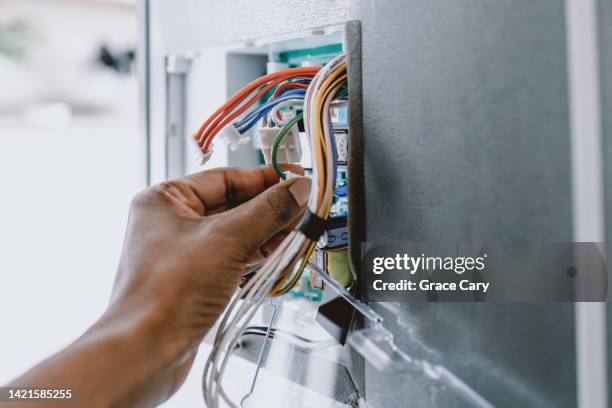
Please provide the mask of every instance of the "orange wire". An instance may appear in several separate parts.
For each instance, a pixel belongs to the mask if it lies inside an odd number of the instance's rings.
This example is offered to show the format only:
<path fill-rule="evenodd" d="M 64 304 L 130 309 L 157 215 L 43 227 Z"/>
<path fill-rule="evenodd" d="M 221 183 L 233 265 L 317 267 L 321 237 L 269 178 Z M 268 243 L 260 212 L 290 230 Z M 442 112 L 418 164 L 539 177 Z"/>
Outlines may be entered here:
<path fill-rule="evenodd" d="M 292 68 L 263 76 L 252 82 L 243 88 L 238 92 L 208 118 L 202 125 L 194 137 L 202 147 L 201 140 L 203 135 L 207 132 L 206 140 L 219 123 L 224 115 L 255 90 L 259 87 L 271 81 L 278 83 L 290 78 L 304 76 L 308 77 L 316 74 L 320 68 L 318 67 L 302 67 L 298 68 Z M 252 105 L 256 99 L 253 97 L 248 106 Z M 210 143 L 204 149 L 206 152 Z M 263 94 L 258 93 L 260 98 Z"/>
<path fill-rule="evenodd" d="M 272 96 L 274 98 L 280 95 L 281 91 L 288 88 L 296 88 L 307 89 L 308 85 L 297 82 L 286 82 L 278 87 L 275 91 Z"/>
<path fill-rule="evenodd" d="M 218 116 L 210 127 L 210 129 L 207 133 L 203 147 L 203 151 L 207 151 L 216 133 L 225 126 L 245 111 L 263 96 L 278 84 L 282 82 L 295 77 L 304 76 L 304 75 L 294 72 L 290 72 L 281 76 L 280 78 L 272 80 L 269 84 L 264 87 L 246 103 L 241 106 L 241 108 L 229 117 L 225 119 L 220 123 L 218 122 L 223 118 L 223 114 Z M 238 101 L 233 105 L 236 105 L 242 101 Z M 289 70 L 281 71 L 281 73 L 288 71 Z M 236 106 L 231 106 L 232 110 Z"/>
<path fill-rule="evenodd" d="M 309 70 L 304 70 L 304 68 L 295 68 L 277 72 L 261 77 L 247 85 L 237 93 L 209 117 L 207 121 L 203 124 L 197 134 L 201 135 L 206 129 L 211 120 L 224 111 L 229 106 L 248 95 L 255 89 L 261 85 L 289 71 L 294 72 L 303 72 L 308 75 L 313 69 L 318 67 L 306 67 L 311 69 Z"/>
<path fill-rule="evenodd" d="M 278 83 L 283 81 L 282 78 L 274 81 L 264 87 L 252 98 L 246 103 L 242 105 L 239 109 L 229 116 L 225 117 L 219 124 L 218 122 L 224 116 L 219 116 L 215 122 L 211 126 L 211 131 L 207 134 L 203 147 L 202 145 L 204 151 L 207 151 L 214 137 L 222 128 L 233 120 L 245 111 L 268 92 L 275 87 Z"/>

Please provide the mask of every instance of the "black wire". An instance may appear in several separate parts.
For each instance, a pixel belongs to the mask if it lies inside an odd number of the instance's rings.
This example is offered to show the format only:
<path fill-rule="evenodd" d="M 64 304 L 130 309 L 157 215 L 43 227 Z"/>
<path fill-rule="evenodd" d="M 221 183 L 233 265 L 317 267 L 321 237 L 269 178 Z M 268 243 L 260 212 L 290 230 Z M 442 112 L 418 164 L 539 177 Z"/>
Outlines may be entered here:
<path fill-rule="evenodd" d="M 296 334 L 285 330 L 272 328 L 270 331 L 270 336 L 273 340 L 277 334 L 293 338 L 298 340 L 304 343 L 313 345 L 325 343 L 325 341 L 317 340 L 313 340 Z M 266 336 L 268 333 L 268 327 L 264 326 L 250 326 L 245 329 L 243 336 L 250 335 L 257 335 Z"/>

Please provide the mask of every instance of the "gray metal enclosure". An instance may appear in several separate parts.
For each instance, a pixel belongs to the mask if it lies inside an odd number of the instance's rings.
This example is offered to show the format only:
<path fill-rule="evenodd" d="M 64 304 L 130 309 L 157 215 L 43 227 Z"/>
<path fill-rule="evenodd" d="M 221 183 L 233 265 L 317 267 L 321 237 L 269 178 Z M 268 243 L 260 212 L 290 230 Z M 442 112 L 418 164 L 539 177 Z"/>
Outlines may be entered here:
<path fill-rule="evenodd" d="M 530 241 L 572 241 L 568 102 L 563 2 L 466 1 L 405 2 L 402 8 L 377 3 L 376 11 L 364 19 L 363 68 L 367 238 L 373 241 L 431 241 L 453 240 Z M 572 406 L 576 405 L 573 308 L 569 305 L 424 304 L 404 307 L 406 327 L 397 326 L 396 335 L 401 348 L 424 354 L 446 366 L 497 406 Z M 401 406 L 387 397 L 398 387 L 408 388 L 403 397 L 413 399 L 415 406 L 428 406 L 429 397 L 425 385 L 381 377 L 377 372 L 365 371 L 369 400 L 375 407 Z"/>
<path fill-rule="evenodd" d="M 284 0 L 265 1 L 151 0 L 142 3 L 146 23 L 146 80 L 144 114 L 149 146 L 151 183 L 164 178 L 164 56 L 172 53 L 355 20 L 361 20 L 366 240 L 371 241 L 573 241 L 573 223 L 571 123 L 565 1 L 555 0 Z M 461 304 L 398 305 L 393 314 L 387 308 L 377 307 L 394 333 L 397 343 L 404 352 L 444 365 L 498 407 L 576 407 L 578 399 L 574 304 Z M 459 406 L 457 401 L 436 400 L 421 380 L 382 374 L 367 366 L 357 372 L 371 407 L 396 407 Z M 612 92 L 611 63 L 612 2 L 601 0 L 601 24 L 603 107 L 609 109 Z M 610 117 L 604 114 L 604 145 L 607 158 L 612 152 L 607 136 L 611 132 Z M 612 174 L 609 162 L 605 174 Z"/>

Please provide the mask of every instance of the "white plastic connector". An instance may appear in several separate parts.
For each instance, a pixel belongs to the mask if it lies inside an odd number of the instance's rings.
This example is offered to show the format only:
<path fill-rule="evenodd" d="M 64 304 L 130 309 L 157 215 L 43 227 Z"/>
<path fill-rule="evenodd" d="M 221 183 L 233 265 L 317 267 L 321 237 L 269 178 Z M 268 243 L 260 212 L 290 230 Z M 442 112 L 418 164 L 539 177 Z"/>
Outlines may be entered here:
<path fill-rule="evenodd" d="M 337 153 L 337 158 L 338 162 L 346 162 L 348 158 L 348 134 L 344 131 L 339 131 L 334 134 L 335 141 Z"/>
<path fill-rule="evenodd" d="M 277 163 L 299 163 L 301 159 L 302 153 L 299 135 L 296 127 L 292 127 L 285 135 L 279 146 L 277 153 Z M 261 148 L 264 158 L 266 164 L 271 164 L 271 156 L 273 143 L 281 128 L 277 127 L 263 127 L 259 129 L 259 137 Z"/>
<path fill-rule="evenodd" d="M 229 124 L 224 127 L 218 132 L 218 137 L 229 146 L 232 151 L 237 150 L 240 146 L 249 142 L 250 141 L 250 137 L 240 134 L 237 128 L 233 124 Z"/>
<path fill-rule="evenodd" d="M 213 152 L 212 144 L 209 148 L 209 149 L 208 153 L 204 154 L 201 149 L 196 140 L 194 137 L 189 137 L 191 143 L 190 144 L 192 149 L 197 157 L 197 161 L 199 165 L 203 165 L 210 160 L 211 157 Z"/>

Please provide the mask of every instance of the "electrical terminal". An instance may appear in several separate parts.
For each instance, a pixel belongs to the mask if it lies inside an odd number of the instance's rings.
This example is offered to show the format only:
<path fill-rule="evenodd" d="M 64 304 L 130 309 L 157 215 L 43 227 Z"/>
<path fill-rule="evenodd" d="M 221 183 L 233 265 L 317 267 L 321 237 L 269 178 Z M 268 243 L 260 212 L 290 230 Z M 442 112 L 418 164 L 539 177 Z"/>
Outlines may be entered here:
<path fill-rule="evenodd" d="M 343 164 L 347 162 L 348 158 L 348 133 L 343 130 L 339 130 L 334 133 L 337 155 L 337 159 L 339 164 Z"/>
<path fill-rule="evenodd" d="M 250 141 L 250 137 L 244 135 L 240 133 L 236 127 L 232 124 L 228 124 L 219 131 L 218 136 L 221 140 L 229 146 L 232 151 L 234 151 Z"/>
<path fill-rule="evenodd" d="M 202 166 L 207 163 L 210 159 L 212 155 L 213 151 L 212 144 L 209 148 L 208 152 L 205 155 L 202 151 L 202 149 L 198 144 L 197 140 L 193 137 L 189 137 L 191 147 L 194 152 L 196 156 L 197 163 L 201 166 Z"/>
<path fill-rule="evenodd" d="M 301 159 L 302 153 L 299 134 L 296 128 L 292 127 L 284 136 L 277 150 L 277 163 L 299 163 Z M 259 130 L 259 138 L 262 152 L 266 164 L 272 164 L 272 148 L 277 135 L 280 132 L 281 128 L 277 127 L 261 127 Z"/>
<path fill-rule="evenodd" d="M 258 98 L 249 97 L 264 85 L 270 92 L 277 85 L 284 88 L 244 115 L 232 126 L 226 126 L 219 131 L 218 127 L 208 126 L 202 133 L 202 140 L 209 146 L 213 138 L 219 136 L 234 149 L 248 141 L 245 131 L 262 123 L 257 133 L 265 163 L 273 163 L 279 176 L 293 177 L 289 172 L 283 172 L 279 163 L 300 163 L 302 150 L 299 128 L 304 129 L 303 118 L 322 118 L 326 120 L 313 121 L 313 127 L 305 134 L 309 138 L 313 172 L 319 176 L 313 181 L 320 192 L 309 197 L 309 208 L 313 214 L 329 214 L 329 204 L 338 204 L 339 198 L 344 199 L 347 193 L 346 186 L 334 182 L 340 170 L 337 160 L 330 160 L 336 153 L 328 149 L 335 144 L 334 129 L 338 129 L 327 117 L 328 103 L 342 90 L 342 98 L 345 94 L 347 67 L 346 55 L 341 54 L 330 61 L 321 68 L 288 68 L 271 77 L 262 77 L 247 85 L 218 110 L 221 116 L 211 117 L 205 124 L 218 123 L 222 120 L 235 120 L 239 114 L 254 106 Z M 251 318 L 267 296 L 280 296 L 288 293 L 306 276 L 303 272 L 306 266 L 313 270 L 315 287 L 323 289 L 323 283 L 345 298 L 352 299 L 350 294 L 341 286 L 349 284 L 352 272 L 348 264 L 347 240 L 348 234 L 346 219 L 336 220 L 335 214 L 330 214 L 332 220 L 344 222 L 338 226 L 326 224 L 326 241 L 324 248 L 316 248 L 313 243 L 314 235 L 293 234 L 286 238 L 286 251 L 274 251 L 254 273 L 253 283 L 242 288 L 239 298 L 251 299 L 247 304 L 231 302 L 226 312 L 227 319 L 222 320 L 214 341 L 215 346 L 208 358 L 203 378 L 203 392 L 207 406 L 217 406 L 221 396 L 231 405 L 235 405 L 224 396 L 223 379 L 225 365 L 235 345 L 239 343 L 245 333 L 245 322 Z M 340 328 L 340 341 L 344 340 L 353 320 L 351 311 L 340 321 L 336 321 L 334 313 L 326 313 L 319 313 Z M 322 269 L 312 259 L 331 258 L 334 277 L 330 276 L 326 263 Z M 295 111 L 288 110 L 289 105 L 279 105 L 290 100 L 298 101 Z M 309 263 L 301 262 L 297 271 L 289 270 L 305 257 Z M 332 312 L 341 306 L 333 304 L 328 306 Z M 269 71 L 275 71 L 279 68 L 270 64 Z M 347 145 L 340 143 L 341 151 Z"/>

